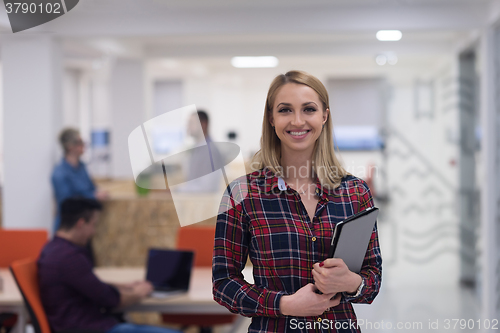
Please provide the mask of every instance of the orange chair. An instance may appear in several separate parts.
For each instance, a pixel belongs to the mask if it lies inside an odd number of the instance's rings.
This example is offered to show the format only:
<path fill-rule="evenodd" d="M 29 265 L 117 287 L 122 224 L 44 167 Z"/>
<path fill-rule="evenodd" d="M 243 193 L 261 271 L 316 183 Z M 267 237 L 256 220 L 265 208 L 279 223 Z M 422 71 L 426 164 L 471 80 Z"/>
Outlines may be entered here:
<path fill-rule="evenodd" d="M 46 315 L 41 302 L 40 293 L 38 282 L 38 271 L 36 259 L 30 258 L 16 261 L 11 264 L 10 269 L 20 290 L 31 318 L 36 333 L 51 333 L 51 331 Z"/>
<path fill-rule="evenodd" d="M 12 262 L 10 269 L 22 295 L 26 306 L 30 315 L 31 321 L 34 327 L 35 333 L 53 333 L 50 328 L 46 314 L 41 301 L 40 292 L 38 281 L 38 269 L 36 259 L 28 258 Z M 67 330 L 57 333 L 104 333 L 100 331 L 88 330 L 76 330 Z"/>
<path fill-rule="evenodd" d="M 5 229 L 0 229 L 0 267 L 8 267 L 13 261 L 28 258 L 37 258 L 42 248 L 48 239 L 48 235 L 46 229 L 17 230 Z"/>
<path fill-rule="evenodd" d="M 194 267 L 212 267 L 212 258 L 214 245 L 215 231 L 215 226 L 204 226 L 194 227 L 183 227 L 179 228 L 177 236 L 177 249 L 184 250 L 191 250 L 195 252 L 194 263 Z M 233 314 L 215 315 L 210 315 L 206 314 L 193 316 L 192 314 L 180 314 L 162 314 L 163 322 L 167 323 L 178 324 L 184 327 L 193 325 L 199 326 L 202 332 L 210 332 L 212 326 L 233 323 L 238 316 Z"/>
<path fill-rule="evenodd" d="M 8 267 L 13 261 L 26 258 L 37 258 L 43 246 L 46 242 L 48 237 L 47 231 L 43 229 L 18 230 L 4 229 L 0 229 L 0 267 L 4 268 Z M 0 320 L 0 326 L 9 327 L 13 327 L 17 321 L 17 314 L 2 313 L 0 317 L 4 317 L 7 319 Z"/>

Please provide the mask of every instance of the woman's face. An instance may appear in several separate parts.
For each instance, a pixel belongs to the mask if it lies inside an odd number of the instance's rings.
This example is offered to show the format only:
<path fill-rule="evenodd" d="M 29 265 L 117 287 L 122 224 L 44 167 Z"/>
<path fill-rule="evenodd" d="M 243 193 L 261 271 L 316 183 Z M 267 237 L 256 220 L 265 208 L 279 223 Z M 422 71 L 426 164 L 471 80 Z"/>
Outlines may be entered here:
<path fill-rule="evenodd" d="M 329 109 L 323 110 L 323 105 L 320 100 L 318 95 L 311 87 L 301 84 L 291 83 L 287 83 L 279 89 L 276 95 L 271 116 L 269 120 L 272 126 L 275 126 L 275 131 L 281 142 L 282 152 L 286 153 L 295 152 L 303 152 L 312 153 L 316 141 L 320 135 L 324 123 L 328 120 Z"/>
<path fill-rule="evenodd" d="M 85 145 L 81 137 L 79 136 L 71 143 L 69 147 L 69 151 L 70 153 L 79 157 L 83 154 L 85 149 Z"/>

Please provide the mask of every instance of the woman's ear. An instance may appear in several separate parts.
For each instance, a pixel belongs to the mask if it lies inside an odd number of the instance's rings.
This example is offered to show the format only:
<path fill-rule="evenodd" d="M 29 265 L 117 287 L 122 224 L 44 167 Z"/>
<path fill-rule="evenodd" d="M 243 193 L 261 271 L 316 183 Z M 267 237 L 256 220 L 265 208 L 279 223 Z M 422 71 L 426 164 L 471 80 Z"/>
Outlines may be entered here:
<path fill-rule="evenodd" d="M 269 116 L 269 123 L 270 123 L 273 128 L 274 126 L 274 120 L 272 114 Z"/>
<path fill-rule="evenodd" d="M 328 119 L 329 113 L 330 115 L 330 110 L 327 108 L 326 108 L 323 114 L 323 125 L 325 124 Z"/>

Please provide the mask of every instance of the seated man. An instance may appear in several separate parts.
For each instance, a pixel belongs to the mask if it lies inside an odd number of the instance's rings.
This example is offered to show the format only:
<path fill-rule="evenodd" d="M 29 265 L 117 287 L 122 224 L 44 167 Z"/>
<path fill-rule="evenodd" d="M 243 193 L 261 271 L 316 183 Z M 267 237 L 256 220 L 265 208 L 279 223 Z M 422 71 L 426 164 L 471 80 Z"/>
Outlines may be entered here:
<path fill-rule="evenodd" d="M 113 286 L 100 281 L 93 272 L 89 253 L 85 246 L 94 234 L 102 205 L 94 199 L 80 198 L 70 198 L 63 201 L 61 208 L 61 221 L 60 226 L 53 239 L 45 245 L 38 260 L 39 282 L 42 302 L 45 309 L 50 326 L 55 332 L 69 329 L 88 330 L 111 333 L 127 332 L 168 333 L 174 332 L 168 329 L 151 326 L 119 323 L 115 317 L 106 312 L 113 308 L 129 306 L 148 296 L 152 291 L 152 285 L 146 281 L 140 281 L 124 285 Z"/>

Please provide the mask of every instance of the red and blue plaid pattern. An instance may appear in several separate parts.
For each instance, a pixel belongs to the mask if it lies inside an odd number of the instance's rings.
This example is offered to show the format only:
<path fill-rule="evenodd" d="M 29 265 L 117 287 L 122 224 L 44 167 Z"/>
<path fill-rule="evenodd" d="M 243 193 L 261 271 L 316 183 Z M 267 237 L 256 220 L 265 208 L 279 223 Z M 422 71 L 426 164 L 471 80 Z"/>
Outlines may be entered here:
<path fill-rule="evenodd" d="M 350 175 L 343 178 L 340 186 L 335 189 L 328 189 L 316 181 L 316 193 L 319 199 L 314 217 L 311 221 L 298 193 L 289 187 L 282 191 L 278 186 L 278 178 L 270 169 L 265 168 L 233 181 L 223 195 L 217 221 L 213 259 L 213 298 L 232 312 L 253 318 L 248 332 L 292 332 L 301 327 L 314 332 L 361 332 L 355 324 L 356 317 L 351 303 L 371 303 L 378 293 L 381 282 L 382 260 L 378 240 L 377 225 L 375 225 L 360 274 L 365 284 L 359 297 L 353 299 L 344 293 L 340 304 L 318 317 L 293 317 L 281 315 L 279 307 L 282 295 L 292 294 L 308 283 L 313 283 L 312 265 L 327 258 L 335 224 L 362 210 L 373 206 L 373 200 L 367 184 L 362 180 Z M 241 273 L 249 257 L 253 265 L 254 284 L 246 283 Z"/>

